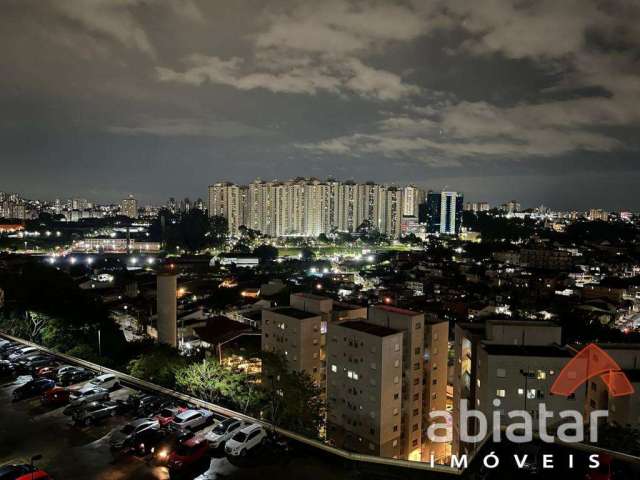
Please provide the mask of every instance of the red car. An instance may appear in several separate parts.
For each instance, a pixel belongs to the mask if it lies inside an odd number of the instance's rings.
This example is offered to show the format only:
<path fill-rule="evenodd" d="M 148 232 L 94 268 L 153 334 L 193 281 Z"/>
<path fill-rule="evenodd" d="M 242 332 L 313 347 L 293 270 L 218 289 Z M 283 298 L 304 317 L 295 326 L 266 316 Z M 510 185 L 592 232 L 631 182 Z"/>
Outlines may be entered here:
<path fill-rule="evenodd" d="M 209 449 L 208 443 L 204 437 L 200 436 L 195 436 L 181 442 L 169 455 L 168 464 L 169 468 L 174 471 L 182 470 L 188 468 L 205 457 L 208 453 Z"/>
<path fill-rule="evenodd" d="M 69 401 L 70 397 L 70 392 L 68 389 L 61 387 L 57 386 L 43 393 L 41 398 L 41 402 L 43 405 L 60 406 L 66 405 Z"/>
<path fill-rule="evenodd" d="M 54 366 L 48 366 L 37 368 L 35 372 L 35 376 L 41 378 L 47 378 L 55 380 L 57 377 L 57 373 L 60 366 L 56 365 Z"/>
<path fill-rule="evenodd" d="M 165 408 L 160 411 L 159 414 L 154 417 L 159 423 L 161 427 L 166 426 L 171 423 L 175 416 L 187 410 L 187 408 L 183 407 L 175 407 L 173 408 Z"/>
<path fill-rule="evenodd" d="M 44 471 L 26 464 L 17 464 L 13 465 L 7 465 L 0 467 L 0 478 L 8 478 L 16 480 L 52 480 L 50 476 Z"/>

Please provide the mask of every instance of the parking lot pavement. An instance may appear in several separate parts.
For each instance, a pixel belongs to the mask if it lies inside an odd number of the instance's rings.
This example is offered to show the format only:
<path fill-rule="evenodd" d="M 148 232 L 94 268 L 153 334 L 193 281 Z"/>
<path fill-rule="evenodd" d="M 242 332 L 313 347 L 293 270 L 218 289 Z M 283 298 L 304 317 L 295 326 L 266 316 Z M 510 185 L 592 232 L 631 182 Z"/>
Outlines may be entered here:
<path fill-rule="evenodd" d="M 0 465 L 7 463 L 27 463 L 33 455 L 43 455 L 36 464 L 58 480 L 93 479 L 105 480 L 124 479 L 173 479 L 166 467 L 154 465 L 150 460 L 128 455 L 113 455 L 110 449 L 109 441 L 111 433 L 134 418 L 130 416 L 120 415 L 107 418 L 94 425 L 80 427 L 74 424 L 70 417 L 63 414 L 65 407 L 46 407 L 41 405 L 39 397 L 12 402 L 12 391 L 31 378 L 23 376 L 12 382 L 0 384 Z M 261 479 L 266 475 L 276 477 L 283 480 L 304 478 L 308 480 L 348 480 L 354 478 L 352 469 L 344 467 L 341 462 L 332 462 L 308 452 L 283 453 L 266 446 L 252 450 L 245 458 L 227 459 L 222 449 L 210 452 L 198 466 L 179 478 L 223 479 L 228 480 Z M 136 391 L 123 387 L 111 393 L 111 398 L 123 400 Z M 197 433 L 202 435 L 213 427 L 209 426 Z M 70 388 L 81 388 L 81 383 Z"/>

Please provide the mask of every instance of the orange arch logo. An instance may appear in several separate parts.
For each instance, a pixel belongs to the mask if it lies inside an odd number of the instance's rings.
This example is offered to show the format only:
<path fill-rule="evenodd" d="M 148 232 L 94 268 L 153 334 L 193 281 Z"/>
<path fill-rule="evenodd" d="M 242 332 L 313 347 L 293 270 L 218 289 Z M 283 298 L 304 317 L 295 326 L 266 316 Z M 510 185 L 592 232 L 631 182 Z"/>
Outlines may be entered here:
<path fill-rule="evenodd" d="M 568 396 L 575 392 L 578 388 L 592 378 L 599 376 L 605 384 L 612 396 L 617 397 L 631 395 L 635 392 L 632 384 L 617 363 L 603 350 L 595 344 L 590 344 L 578 352 L 562 370 L 551 387 L 551 394 L 562 396 Z"/>

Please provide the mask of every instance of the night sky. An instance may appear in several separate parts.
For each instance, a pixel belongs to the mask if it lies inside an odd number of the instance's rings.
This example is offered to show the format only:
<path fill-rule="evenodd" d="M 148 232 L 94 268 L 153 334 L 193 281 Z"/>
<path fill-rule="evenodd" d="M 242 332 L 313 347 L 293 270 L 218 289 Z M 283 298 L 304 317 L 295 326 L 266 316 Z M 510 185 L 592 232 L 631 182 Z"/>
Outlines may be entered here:
<path fill-rule="evenodd" d="M 132 192 L 143 202 L 164 202 L 170 197 L 205 197 L 207 184 L 222 180 L 285 179 L 298 175 L 417 184 L 426 188 L 463 190 L 467 199 L 496 203 L 515 198 L 527 206 L 585 209 L 591 207 L 640 210 L 638 150 L 640 146 L 640 1 L 502 0 L 419 0 L 403 2 L 187 0 L 0 0 L 0 190 L 19 192 L 30 198 L 83 197 L 96 201 L 117 201 Z"/>

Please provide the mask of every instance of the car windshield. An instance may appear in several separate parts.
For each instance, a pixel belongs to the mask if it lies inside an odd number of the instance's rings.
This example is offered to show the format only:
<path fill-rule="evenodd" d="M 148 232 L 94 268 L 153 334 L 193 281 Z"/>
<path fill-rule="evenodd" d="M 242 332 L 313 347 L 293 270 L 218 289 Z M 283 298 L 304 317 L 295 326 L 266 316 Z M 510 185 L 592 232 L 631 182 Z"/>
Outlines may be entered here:
<path fill-rule="evenodd" d="M 220 423 L 222 424 L 217 425 L 212 431 L 216 434 L 222 434 L 226 432 L 227 430 L 227 425 Z"/>
<path fill-rule="evenodd" d="M 164 417 L 169 417 L 173 416 L 173 412 L 171 410 L 167 409 L 163 409 L 160 413 L 159 416 Z"/>
<path fill-rule="evenodd" d="M 133 433 L 135 429 L 132 425 L 128 424 L 121 429 L 122 434 L 128 434 L 126 435 Z"/>
<path fill-rule="evenodd" d="M 244 443 L 245 439 L 246 441 L 247 436 L 246 434 L 242 432 L 238 432 L 233 436 L 233 440 L 240 443 Z"/>

